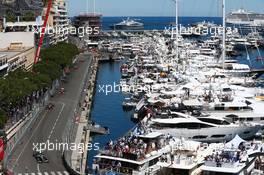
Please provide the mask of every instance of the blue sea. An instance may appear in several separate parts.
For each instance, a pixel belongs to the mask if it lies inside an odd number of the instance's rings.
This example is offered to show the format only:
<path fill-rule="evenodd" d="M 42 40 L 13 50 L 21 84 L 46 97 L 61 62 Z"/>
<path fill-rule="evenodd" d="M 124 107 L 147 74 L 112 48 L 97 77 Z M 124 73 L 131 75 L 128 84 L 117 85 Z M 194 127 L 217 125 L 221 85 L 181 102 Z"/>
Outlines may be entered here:
<path fill-rule="evenodd" d="M 103 126 L 107 126 L 110 131 L 110 135 L 101 136 L 97 136 L 93 138 L 93 143 L 99 143 L 102 149 L 109 140 L 114 140 L 122 136 L 128 132 L 135 124 L 129 119 L 133 113 L 123 111 L 122 107 L 122 103 L 125 97 L 122 93 L 111 93 L 107 95 L 99 90 L 101 85 L 114 85 L 113 82 L 118 83 L 121 77 L 120 72 L 120 62 L 116 62 L 112 63 L 102 63 L 100 64 L 98 72 L 96 89 L 91 115 L 92 120 L 99 124 Z M 144 23 L 146 29 L 150 30 L 155 29 L 159 30 L 169 26 L 175 21 L 175 17 L 131 17 L 131 18 L 140 19 L 138 20 Z M 263 63 L 256 61 L 256 57 L 261 56 L 264 58 L 264 50 L 249 50 L 249 54 L 251 61 L 247 60 L 247 55 L 245 51 L 241 52 L 240 56 L 233 58 L 242 63 L 248 64 L 252 67 L 259 68 L 263 67 Z M 216 24 L 221 24 L 221 18 L 207 17 L 181 17 L 178 22 L 183 25 L 187 25 L 203 21 L 212 22 Z M 103 17 L 103 26 L 104 30 L 108 30 L 109 26 L 119 22 L 127 17 Z M 88 158 L 88 165 L 90 168 L 94 157 L 97 153 L 96 151 L 90 151 Z"/>
<path fill-rule="evenodd" d="M 144 29 L 148 30 L 152 30 L 154 29 L 158 30 L 162 30 L 166 27 L 170 27 L 173 24 L 175 24 L 175 17 L 135 17 L 131 16 L 133 17 L 129 17 L 130 18 L 135 20 L 144 24 Z M 179 24 L 184 25 L 182 26 L 187 26 L 194 23 L 206 21 L 207 22 L 212 22 L 216 24 L 221 24 L 222 22 L 222 18 L 220 17 L 179 17 Z M 102 20 L 103 30 L 110 30 L 109 26 L 116 24 L 128 18 L 128 17 L 108 17 L 103 17 Z"/>

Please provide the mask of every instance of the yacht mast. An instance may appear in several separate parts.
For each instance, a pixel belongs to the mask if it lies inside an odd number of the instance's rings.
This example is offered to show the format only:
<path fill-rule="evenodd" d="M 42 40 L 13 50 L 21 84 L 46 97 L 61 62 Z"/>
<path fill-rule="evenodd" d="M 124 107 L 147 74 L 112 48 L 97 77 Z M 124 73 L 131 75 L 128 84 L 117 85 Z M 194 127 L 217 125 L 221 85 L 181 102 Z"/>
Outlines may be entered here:
<path fill-rule="evenodd" d="M 222 51 L 223 49 L 222 58 L 222 64 L 224 70 L 225 59 L 226 55 L 226 42 L 225 44 L 226 36 L 226 20 L 225 5 L 225 0 L 222 0 L 222 4 L 223 16 L 223 41 L 222 46 L 223 44 L 223 48 Z"/>
<path fill-rule="evenodd" d="M 178 59 L 178 0 L 173 0 L 175 3 L 175 23 L 176 37 L 176 59 Z"/>
<path fill-rule="evenodd" d="M 175 24 L 177 28 L 177 35 L 178 33 L 178 0 L 175 0 Z"/>

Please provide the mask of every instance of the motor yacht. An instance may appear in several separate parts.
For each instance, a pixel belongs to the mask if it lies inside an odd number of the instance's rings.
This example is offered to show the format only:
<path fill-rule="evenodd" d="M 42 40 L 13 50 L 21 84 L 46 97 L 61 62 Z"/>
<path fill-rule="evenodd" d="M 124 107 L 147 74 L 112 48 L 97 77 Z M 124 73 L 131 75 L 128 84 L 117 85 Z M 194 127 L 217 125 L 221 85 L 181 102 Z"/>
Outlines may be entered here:
<path fill-rule="evenodd" d="M 162 117 L 156 116 L 150 119 L 148 126 L 154 131 L 160 132 L 166 134 L 168 133 L 175 137 L 184 137 L 184 138 L 202 142 L 218 142 L 229 141 L 237 135 L 241 136 L 242 138 L 247 139 L 251 138 L 261 129 L 260 125 L 255 125 L 247 123 L 239 124 L 230 123 L 224 120 L 225 119 L 220 120 L 209 116 L 206 118 L 196 118 L 190 115 L 177 112 L 170 112 L 167 117 L 163 115 Z"/>

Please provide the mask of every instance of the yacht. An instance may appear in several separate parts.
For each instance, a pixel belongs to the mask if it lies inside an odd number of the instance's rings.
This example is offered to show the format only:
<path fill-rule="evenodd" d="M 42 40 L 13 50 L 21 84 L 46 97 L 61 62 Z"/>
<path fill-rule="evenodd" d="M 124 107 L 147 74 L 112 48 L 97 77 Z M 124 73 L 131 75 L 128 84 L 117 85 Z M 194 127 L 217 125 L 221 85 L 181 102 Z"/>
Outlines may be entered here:
<path fill-rule="evenodd" d="M 234 11 L 228 14 L 226 18 L 226 20 L 227 24 L 238 25 L 256 26 L 259 26 L 264 24 L 264 14 L 257 13 L 248 11 L 244 9 L 241 9 Z"/>
<path fill-rule="evenodd" d="M 136 21 L 137 20 L 135 20 L 128 18 L 125 20 L 124 20 L 121 22 L 117 24 L 115 24 L 109 27 L 112 29 L 115 30 L 140 30 L 144 29 L 144 24 Z"/>
<path fill-rule="evenodd" d="M 204 165 L 201 166 L 202 173 L 206 175 L 224 174 L 243 175 L 247 175 L 252 173 L 254 169 L 256 160 L 257 160 L 257 154 L 262 152 L 263 146 L 260 142 L 254 142 L 250 143 L 244 140 L 238 136 L 236 136 L 236 137 L 229 142 L 228 142 L 224 144 L 213 144 L 209 145 L 208 152 L 211 152 L 205 158 Z"/>
<path fill-rule="evenodd" d="M 108 142 L 104 149 L 99 151 L 99 154 L 94 157 L 98 160 L 93 163 L 93 167 L 97 167 L 99 174 L 106 174 L 110 172 L 120 174 L 129 174 L 138 175 L 149 174 L 154 175 L 160 170 L 160 166 L 156 164 L 160 159 L 161 156 L 171 152 L 174 147 L 179 144 L 179 140 L 175 139 L 170 136 L 166 136 L 161 133 L 157 132 L 145 132 L 142 126 L 138 125 L 130 131 L 128 135 L 120 138 L 116 142 L 110 141 Z"/>
<path fill-rule="evenodd" d="M 221 142 L 228 141 L 238 135 L 244 139 L 250 139 L 261 129 L 260 125 L 256 125 L 248 123 L 239 124 L 231 123 L 223 119 L 221 120 L 217 117 L 212 117 L 208 116 L 207 118 L 203 118 L 199 119 L 187 114 L 185 114 L 178 112 L 170 112 L 170 114 L 166 116 L 159 117 L 159 116 L 154 117 L 148 122 L 149 126 L 153 131 L 160 132 L 166 134 L 168 133 L 175 137 L 184 137 L 184 138 L 202 142 Z"/>
<path fill-rule="evenodd" d="M 206 150 L 208 146 L 208 144 L 203 144 L 199 142 L 181 139 L 181 141 L 177 146 L 177 147 L 172 149 L 173 151 L 162 156 L 157 164 L 162 168 L 160 173 L 167 174 L 180 174 L 193 175 L 197 175 L 202 173 L 201 166 L 202 166 L 204 161 L 204 157 L 206 156 Z"/>

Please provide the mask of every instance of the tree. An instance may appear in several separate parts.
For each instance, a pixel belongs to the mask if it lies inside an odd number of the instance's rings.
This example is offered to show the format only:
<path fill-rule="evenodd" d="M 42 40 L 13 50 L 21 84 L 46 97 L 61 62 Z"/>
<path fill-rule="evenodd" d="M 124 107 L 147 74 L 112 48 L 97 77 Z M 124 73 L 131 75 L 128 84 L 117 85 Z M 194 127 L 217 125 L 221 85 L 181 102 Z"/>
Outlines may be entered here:
<path fill-rule="evenodd" d="M 25 12 L 27 13 L 23 14 L 22 19 L 24 21 L 35 21 L 35 15 L 33 11 L 28 11 L 30 12 Z"/>
<path fill-rule="evenodd" d="M 3 129 L 5 124 L 6 124 L 6 123 L 8 119 L 7 115 L 6 114 L 3 110 L 0 110 L 0 129 Z"/>
<path fill-rule="evenodd" d="M 34 65 L 32 71 L 27 71 L 23 69 L 18 69 L 14 71 L 9 73 L 6 77 L 0 78 L 0 128 L 2 128 L 12 113 L 12 109 L 23 106 L 28 96 L 32 95 L 34 92 L 42 90 L 48 87 L 52 84 L 52 81 L 58 79 L 62 74 L 64 68 L 71 65 L 73 57 L 79 53 L 78 48 L 74 45 L 66 43 L 59 43 L 46 49 L 42 50 L 41 61 Z"/>
<path fill-rule="evenodd" d="M 60 69 L 64 69 L 66 67 L 71 65 L 73 57 L 79 53 L 78 49 L 75 45 L 67 43 L 61 42 L 56 45 L 43 50 L 41 54 L 41 59 L 46 62 L 52 61 L 59 65 L 62 68 Z"/>
<path fill-rule="evenodd" d="M 51 61 L 47 62 L 42 61 L 38 63 L 39 64 L 34 65 L 33 70 L 36 74 L 40 74 L 48 76 L 52 81 L 58 78 L 59 78 L 59 77 L 62 73 L 62 71 L 60 67 L 56 63 Z"/>
<path fill-rule="evenodd" d="M 16 17 L 15 14 L 11 11 L 7 11 L 6 16 L 6 21 L 9 22 L 15 22 L 16 21 Z"/>

